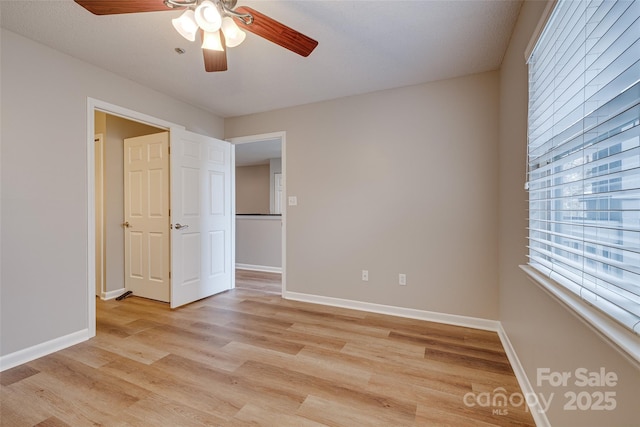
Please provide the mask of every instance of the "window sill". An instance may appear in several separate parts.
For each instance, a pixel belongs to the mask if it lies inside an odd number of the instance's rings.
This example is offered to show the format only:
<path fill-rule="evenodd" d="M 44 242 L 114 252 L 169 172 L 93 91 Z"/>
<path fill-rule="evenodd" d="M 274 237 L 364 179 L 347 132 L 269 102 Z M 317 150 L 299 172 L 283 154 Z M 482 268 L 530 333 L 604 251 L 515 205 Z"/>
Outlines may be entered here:
<path fill-rule="evenodd" d="M 603 339 L 637 367 L 640 368 L 640 340 L 637 335 L 587 303 L 577 296 L 537 270 L 528 265 L 521 265 L 520 267 L 527 275 L 530 280 L 537 285 L 569 311 L 598 334 Z"/>

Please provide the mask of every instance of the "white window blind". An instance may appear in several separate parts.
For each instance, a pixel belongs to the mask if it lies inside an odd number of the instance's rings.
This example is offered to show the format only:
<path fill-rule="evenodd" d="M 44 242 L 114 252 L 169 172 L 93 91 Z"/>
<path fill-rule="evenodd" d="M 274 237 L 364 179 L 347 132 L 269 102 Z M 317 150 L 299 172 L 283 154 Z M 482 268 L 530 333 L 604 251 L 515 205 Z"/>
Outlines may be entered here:
<path fill-rule="evenodd" d="M 529 264 L 640 335 L 640 6 L 640 1 L 567 1 L 559 0 L 529 59 L 528 171 L 527 186 L 529 193 Z"/>

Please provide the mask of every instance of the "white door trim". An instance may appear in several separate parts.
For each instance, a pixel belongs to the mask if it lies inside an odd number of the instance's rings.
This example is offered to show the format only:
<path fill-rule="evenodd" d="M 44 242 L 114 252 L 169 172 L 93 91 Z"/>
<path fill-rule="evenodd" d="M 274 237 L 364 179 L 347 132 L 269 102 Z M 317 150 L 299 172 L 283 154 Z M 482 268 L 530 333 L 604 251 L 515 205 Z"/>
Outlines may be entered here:
<path fill-rule="evenodd" d="M 94 146 L 95 128 L 95 118 L 94 114 L 96 110 L 163 129 L 168 130 L 172 128 L 186 129 L 183 126 L 100 100 L 87 97 L 87 127 L 86 131 L 87 155 L 87 257 L 86 261 L 87 269 L 87 301 L 88 307 L 87 314 L 88 338 L 95 337 L 96 331 L 95 260 L 96 253 L 95 248 L 96 241 L 95 230 L 95 150 Z"/>
<path fill-rule="evenodd" d="M 286 130 L 277 132 L 229 138 L 226 140 L 236 145 L 246 143 L 252 143 L 280 138 L 282 151 L 281 155 L 282 161 L 282 176 L 283 186 L 282 190 L 286 200 L 287 189 L 286 168 Z M 281 215 L 282 225 L 282 234 L 281 232 L 282 248 L 282 295 L 286 295 L 286 233 L 287 203 L 283 203 Z M 232 194 L 234 199 L 232 201 L 234 208 L 234 217 L 235 215 L 235 166 L 233 171 L 234 181 Z M 234 231 L 233 235 L 235 236 L 235 219 L 233 222 Z M 235 254 L 235 237 L 234 240 L 234 246 L 232 250 Z M 235 275 L 233 281 L 235 286 Z"/>
<path fill-rule="evenodd" d="M 95 220 L 96 221 L 95 230 L 96 248 L 95 265 L 97 270 L 95 288 L 96 296 L 103 297 L 104 289 L 104 246 L 104 154 L 104 135 L 101 133 L 94 136 L 94 143 L 95 173 L 94 171 L 95 180 L 94 195 L 96 203 L 98 203 Z"/>

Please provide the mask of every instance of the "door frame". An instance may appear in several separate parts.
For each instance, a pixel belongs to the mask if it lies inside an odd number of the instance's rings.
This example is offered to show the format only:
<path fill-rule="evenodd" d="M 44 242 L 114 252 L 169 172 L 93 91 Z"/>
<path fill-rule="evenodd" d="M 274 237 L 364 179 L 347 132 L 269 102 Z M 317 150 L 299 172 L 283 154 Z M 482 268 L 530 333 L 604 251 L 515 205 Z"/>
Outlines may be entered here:
<path fill-rule="evenodd" d="M 95 220 L 95 257 L 96 279 L 95 288 L 96 296 L 102 296 L 104 293 L 105 266 L 104 245 L 104 134 L 94 134 L 94 174 L 95 180 L 94 191 L 95 203 L 99 202 L 100 211 L 94 216 Z"/>
<path fill-rule="evenodd" d="M 282 296 L 286 296 L 286 227 L 287 209 L 286 196 L 287 192 L 286 165 L 286 131 L 279 131 L 270 133 L 251 135 L 225 139 L 235 145 L 247 143 L 253 143 L 276 139 L 280 138 L 281 144 L 282 174 L 283 187 L 282 190 L 285 199 L 282 204 L 281 221 L 282 221 L 281 234 L 281 249 L 282 271 L 281 275 L 282 287 Z M 234 215 L 235 213 L 235 186 L 234 184 L 233 193 Z M 235 182 L 235 160 L 233 166 L 233 176 Z M 233 283 L 235 287 L 235 258 L 234 261 L 234 274 Z M 234 239 L 233 253 L 235 254 L 235 238 Z M 233 224 L 235 228 L 235 217 Z M 235 230 L 232 234 L 235 236 Z"/>
<path fill-rule="evenodd" d="M 95 131 L 95 111 L 99 111 L 129 120 L 138 122 L 166 130 L 171 133 L 171 129 L 178 129 L 185 130 L 184 126 L 161 119 L 90 97 L 87 97 L 87 133 L 86 137 L 87 145 L 87 284 L 88 308 L 87 313 L 88 317 L 87 322 L 88 336 L 92 339 L 96 334 L 96 297 L 95 292 L 96 288 L 95 271 L 96 265 L 95 258 L 96 254 L 95 243 L 96 245 L 95 196 L 95 149 L 94 145 Z"/>

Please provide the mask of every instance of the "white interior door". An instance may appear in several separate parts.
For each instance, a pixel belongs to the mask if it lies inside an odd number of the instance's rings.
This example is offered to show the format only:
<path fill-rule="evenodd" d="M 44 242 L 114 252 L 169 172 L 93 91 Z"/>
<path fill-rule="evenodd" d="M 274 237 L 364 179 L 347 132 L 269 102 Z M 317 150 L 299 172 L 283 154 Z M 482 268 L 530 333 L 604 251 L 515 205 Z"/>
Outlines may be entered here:
<path fill-rule="evenodd" d="M 177 307 L 232 288 L 232 267 L 233 258 L 232 249 L 232 164 L 231 153 L 233 148 L 230 143 L 179 129 L 171 129 L 171 197 L 172 227 L 171 261 L 172 267 L 171 296 L 171 308 Z"/>
<path fill-rule="evenodd" d="M 170 266 L 169 213 L 169 154 L 168 150 L 169 132 L 137 137 L 124 140 L 124 188 L 125 199 L 124 203 L 125 215 L 124 221 L 125 239 L 125 287 L 135 295 L 160 301 L 169 302 L 170 292 L 169 270 Z"/>

